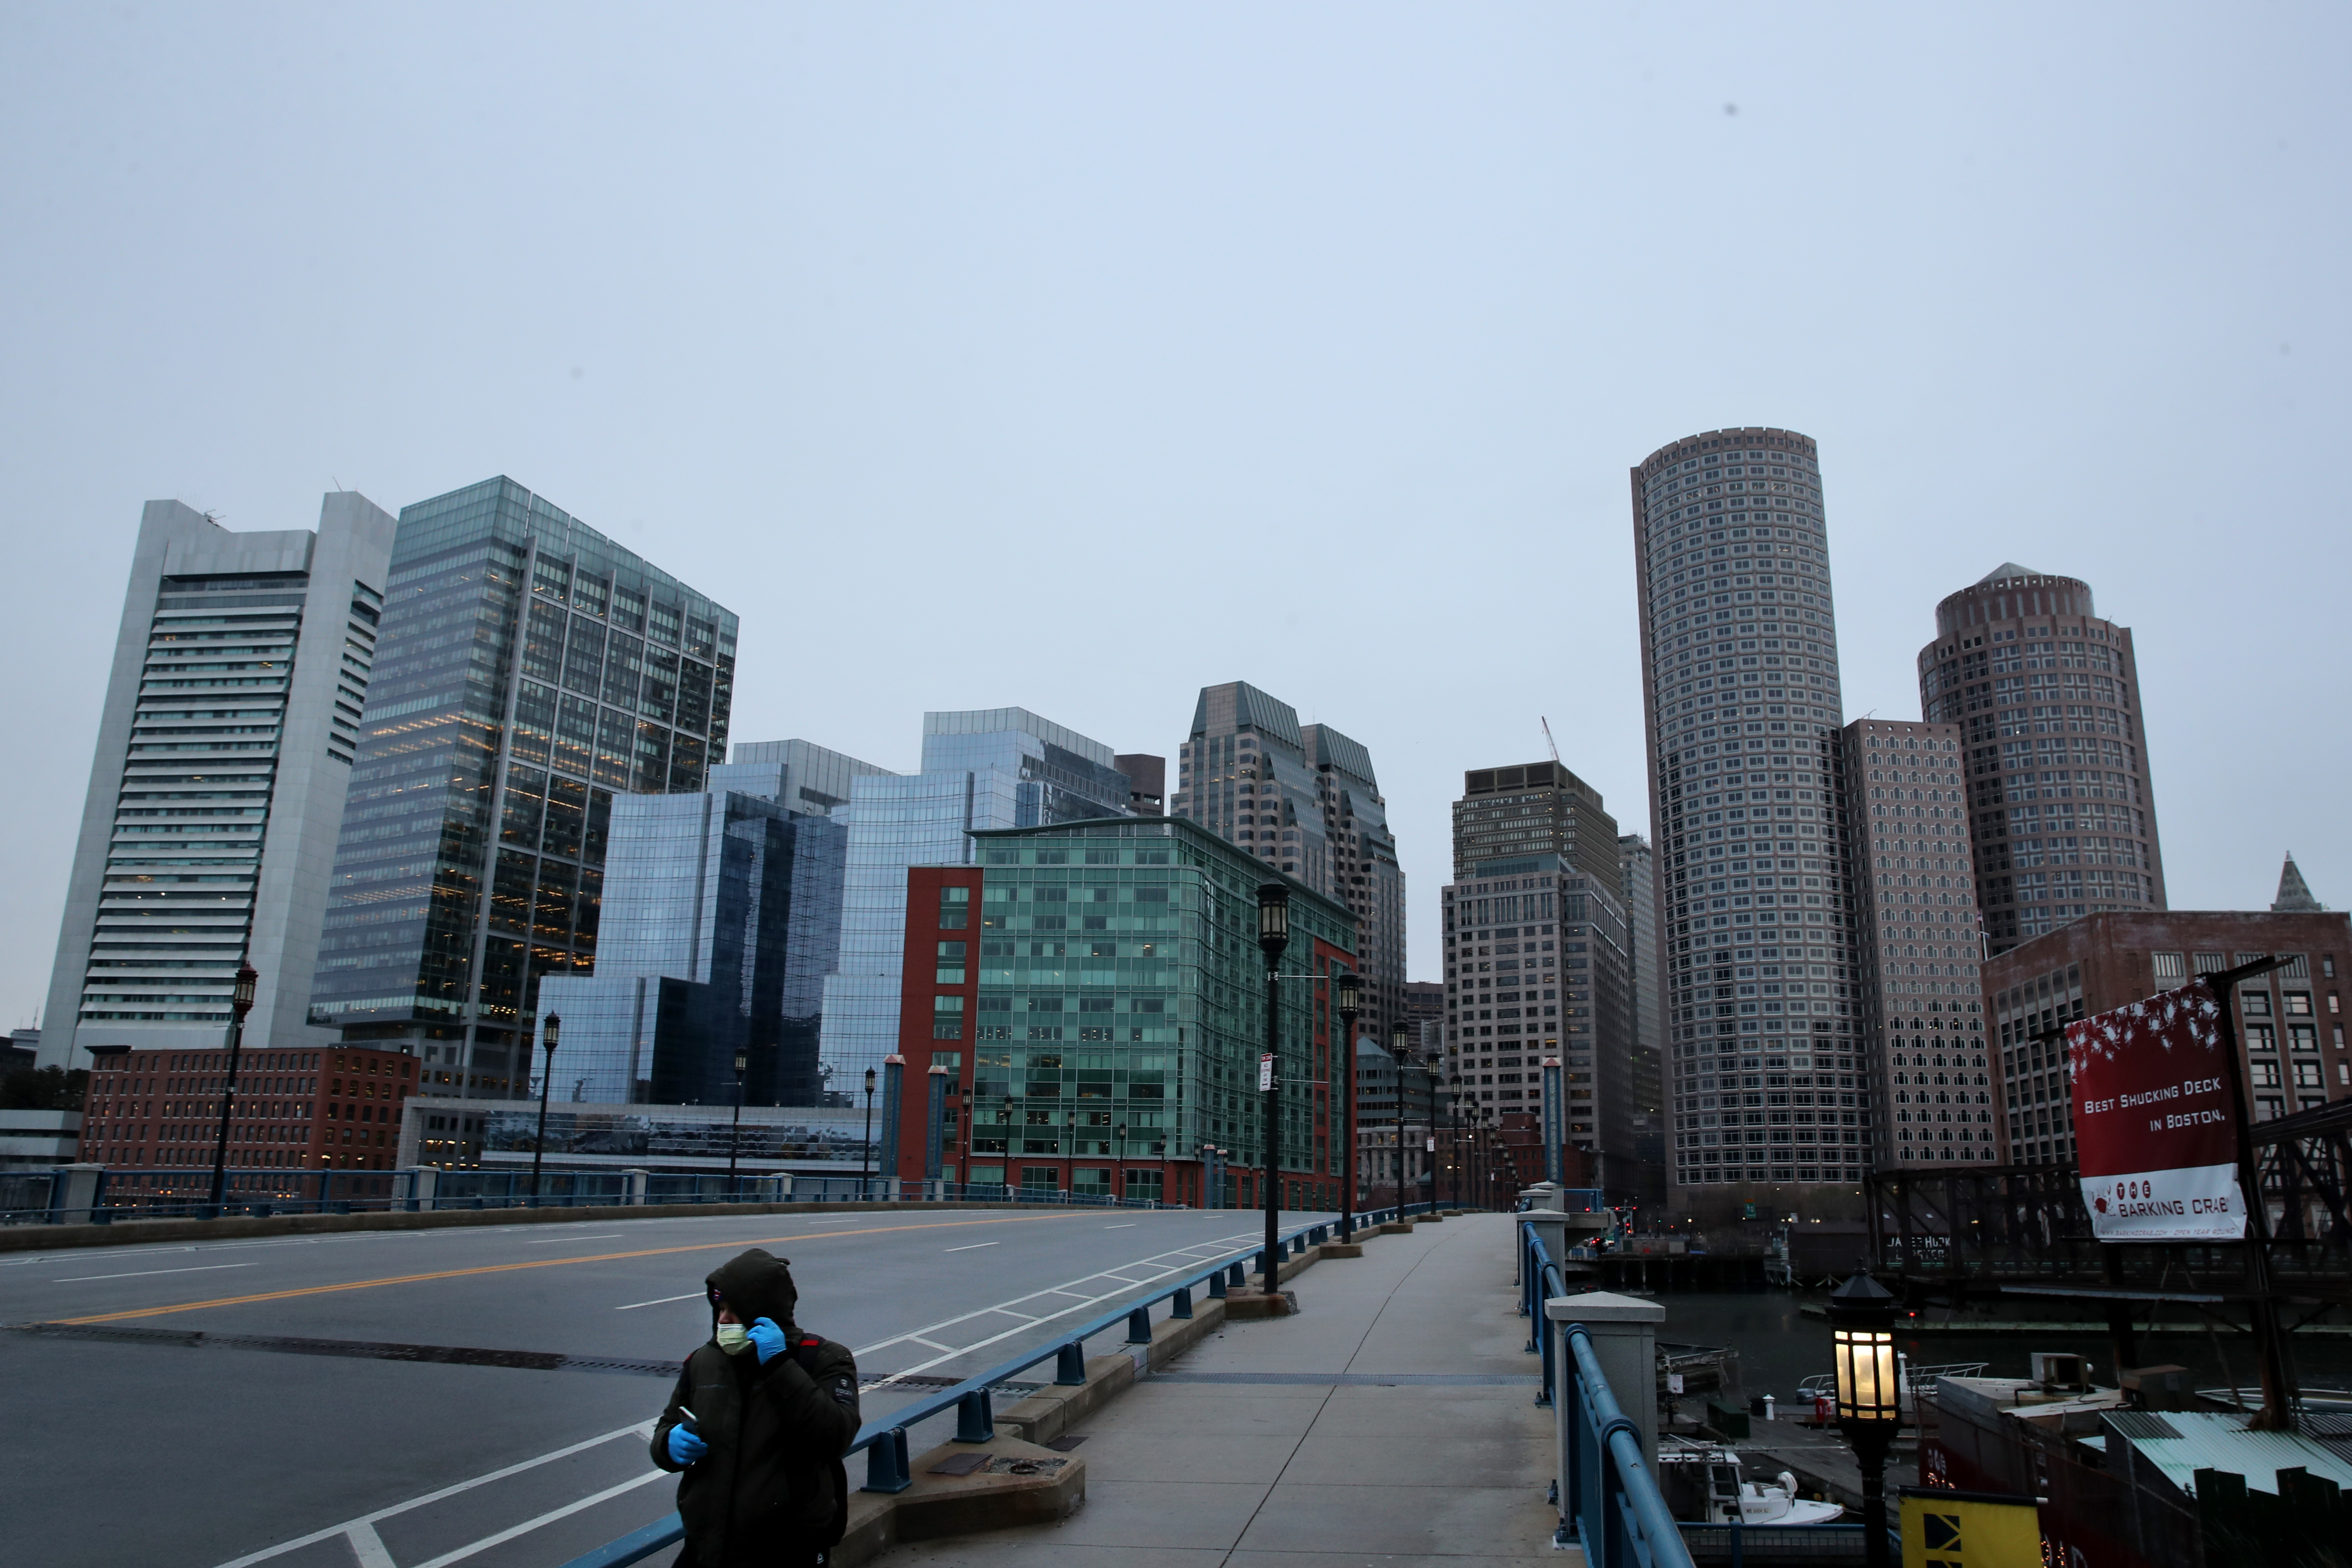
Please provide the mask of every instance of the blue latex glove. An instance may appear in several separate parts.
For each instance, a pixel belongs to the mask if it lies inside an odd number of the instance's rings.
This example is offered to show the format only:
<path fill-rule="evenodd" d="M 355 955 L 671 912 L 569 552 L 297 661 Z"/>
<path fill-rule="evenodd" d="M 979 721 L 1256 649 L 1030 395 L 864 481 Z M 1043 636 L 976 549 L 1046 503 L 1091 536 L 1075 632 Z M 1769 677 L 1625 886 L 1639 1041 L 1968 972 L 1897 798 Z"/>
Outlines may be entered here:
<path fill-rule="evenodd" d="M 788 1340 L 783 1331 L 771 1318 L 760 1317 L 750 1326 L 749 1335 L 760 1363 L 764 1365 L 787 1349 Z"/>
<path fill-rule="evenodd" d="M 669 1454 L 674 1462 L 683 1466 L 690 1465 L 704 1457 L 709 1450 L 709 1444 L 683 1425 L 677 1425 L 670 1427 L 667 1441 Z"/>

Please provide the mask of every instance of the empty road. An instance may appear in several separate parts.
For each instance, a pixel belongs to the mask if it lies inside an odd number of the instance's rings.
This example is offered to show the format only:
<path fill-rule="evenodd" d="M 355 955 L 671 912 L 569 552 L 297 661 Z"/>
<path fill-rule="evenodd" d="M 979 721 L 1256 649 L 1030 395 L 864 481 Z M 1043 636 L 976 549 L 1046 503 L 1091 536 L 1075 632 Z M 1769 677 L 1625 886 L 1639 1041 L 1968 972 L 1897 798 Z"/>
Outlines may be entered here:
<path fill-rule="evenodd" d="M 419 1568 L 551 1565 L 668 1512 L 675 1484 L 646 1459 L 644 1438 L 681 1360 L 709 1331 L 699 1281 L 729 1256 L 756 1245 L 793 1260 L 803 1326 L 856 1350 L 868 1419 L 1055 1335 L 1257 1239 L 1255 1213 L 1039 1209 L 627 1219 L 61 1250 L 0 1258 L 0 1367 L 12 1417 L 0 1436 L 0 1472 L 9 1476 L 8 1560 L 46 1564 Z M 944 1440 L 945 1421 L 913 1440 Z"/>

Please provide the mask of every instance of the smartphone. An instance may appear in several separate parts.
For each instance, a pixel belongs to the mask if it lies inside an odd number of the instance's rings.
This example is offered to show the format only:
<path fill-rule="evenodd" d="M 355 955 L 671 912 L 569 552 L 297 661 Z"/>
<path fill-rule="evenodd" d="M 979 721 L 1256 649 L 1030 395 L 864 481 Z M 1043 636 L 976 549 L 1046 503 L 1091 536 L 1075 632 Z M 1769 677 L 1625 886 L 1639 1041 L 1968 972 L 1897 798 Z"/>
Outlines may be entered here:
<path fill-rule="evenodd" d="M 678 1425 L 683 1426 L 689 1434 L 698 1436 L 698 1419 L 689 1408 L 679 1405 L 680 1419 Z"/>

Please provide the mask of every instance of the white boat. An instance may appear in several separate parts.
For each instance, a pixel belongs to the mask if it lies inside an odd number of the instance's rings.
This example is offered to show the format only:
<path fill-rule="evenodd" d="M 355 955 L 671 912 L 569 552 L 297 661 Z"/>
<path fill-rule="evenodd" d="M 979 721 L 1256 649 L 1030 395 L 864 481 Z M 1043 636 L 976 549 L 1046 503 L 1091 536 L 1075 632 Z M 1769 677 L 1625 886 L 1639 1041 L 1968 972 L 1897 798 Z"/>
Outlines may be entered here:
<path fill-rule="evenodd" d="M 1669 1438 L 1662 1439 L 1658 1457 L 1660 1486 L 1671 1512 L 1679 1521 L 1724 1524 L 1738 1521 L 1744 1528 L 1810 1526 L 1827 1523 L 1841 1518 L 1843 1510 L 1836 1503 L 1801 1499 L 1793 1472 L 1784 1470 L 1769 1482 L 1745 1479 L 1738 1451 L 1722 1445 Z"/>

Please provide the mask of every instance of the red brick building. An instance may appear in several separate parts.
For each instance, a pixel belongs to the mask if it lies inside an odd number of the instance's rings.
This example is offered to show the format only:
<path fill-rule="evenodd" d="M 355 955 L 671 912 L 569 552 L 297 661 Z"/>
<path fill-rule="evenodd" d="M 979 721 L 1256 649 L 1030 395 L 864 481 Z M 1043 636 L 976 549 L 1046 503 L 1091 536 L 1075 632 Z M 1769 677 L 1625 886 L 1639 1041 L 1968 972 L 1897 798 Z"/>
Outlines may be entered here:
<path fill-rule="evenodd" d="M 2120 911 L 2089 915 L 1993 957 L 1984 967 L 1985 1004 L 1997 1050 L 2001 1156 L 2004 1163 L 2066 1163 L 2074 1159 L 2069 1085 L 2061 1047 L 2035 1037 L 2064 1021 L 2105 1011 L 2185 984 L 2191 977 L 2274 954 L 2290 960 L 2286 966 L 2239 987 L 2236 1010 L 2252 1114 L 2259 1121 L 2352 1096 L 2352 1057 L 2346 1048 L 2342 966 L 2352 958 L 2352 918 L 2343 912 Z"/>
<path fill-rule="evenodd" d="M 396 1152 L 402 1107 L 418 1085 L 416 1058 L 397 1051 L 347 1047 L 325 1050 L 254 1050 L 242 1053 L 226 1163 L 232 1170 L 390 1169 Z M 110 1167 L 114 1183 L 166 1191 L 212 1166 L 228 1056 L 226 1051 L 151 1051 L 104 1046 L 92 1048 L 93 1065 L 85 1094 L 82 1158 Z"/>

